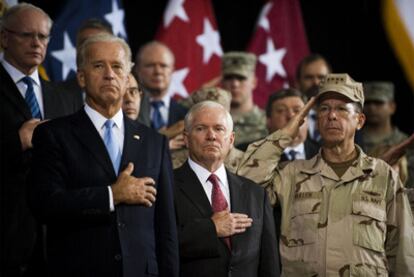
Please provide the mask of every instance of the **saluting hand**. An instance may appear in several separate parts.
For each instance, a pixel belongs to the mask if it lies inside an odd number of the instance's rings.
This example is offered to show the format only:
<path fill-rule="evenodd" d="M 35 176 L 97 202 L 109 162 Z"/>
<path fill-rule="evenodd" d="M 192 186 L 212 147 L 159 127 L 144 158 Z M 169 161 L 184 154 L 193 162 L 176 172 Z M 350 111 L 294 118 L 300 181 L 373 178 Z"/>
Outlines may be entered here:
<path fill-rule="evenodd" d="M 291 137 L 292 139 L 296 137 L 299 131 L 299 127 L 305 122 L 307 115 L 314 105 L 316 101 L 316 97 L 312 97 L 300 111 L 293 117 L 291 119 L 288 123 L 284 128 L 282 128 L 283 133 Z"/>

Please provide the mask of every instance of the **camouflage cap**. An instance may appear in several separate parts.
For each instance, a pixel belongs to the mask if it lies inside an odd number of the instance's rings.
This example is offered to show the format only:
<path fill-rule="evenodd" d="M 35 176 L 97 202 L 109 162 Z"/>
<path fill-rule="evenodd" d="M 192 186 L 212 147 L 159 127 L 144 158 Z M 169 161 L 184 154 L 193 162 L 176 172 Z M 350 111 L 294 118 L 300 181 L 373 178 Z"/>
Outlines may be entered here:
<path fill-rule="evenodd" d="M 393 101 L 394 99 L 394 87 L 393 83 L 389 82 L 378 81 L 374 81 L 372 82 L 366 82 L 363 84 L 365 99 L 367 101 L 375 101 L 386 102 Z"/>
<path fill-rule="evenodd" d="M 363 108 L 364 103 L 364 99 L 363 88 L 362 83 L 357 82 L 352 79 L 348 74 L 344 73 L 339 74 L 328 74 L 325 78 L 321 83 L 319 87 L 319 91 L 317 97 L 319 98 L 323 95 L 328 92 L 335 92 L 341 94 L 345 96 L 354 102 L 360 103 Z"/>
<path fill-rule="evenodd" d="M 228 52 L 223 55 L 222 60 L 222 76 L 231 75 L 238 75 L 246 78 L 254 74 L 256 65 L 256 57 L 254 54 L 245 52 Z"/>
<path fill-rule="evenodd" d="M 228 111 L 230 110 L 231 98 L 231 93 L 228 91 L 218 87 L 212 87 L 208 88 L 203 88 L 196 91 L 192 93 L 190 97 L 191 97 L 193 104 L 196 104 L 200 102 L 208 100 L 216 102 L 224 106 Z"/>

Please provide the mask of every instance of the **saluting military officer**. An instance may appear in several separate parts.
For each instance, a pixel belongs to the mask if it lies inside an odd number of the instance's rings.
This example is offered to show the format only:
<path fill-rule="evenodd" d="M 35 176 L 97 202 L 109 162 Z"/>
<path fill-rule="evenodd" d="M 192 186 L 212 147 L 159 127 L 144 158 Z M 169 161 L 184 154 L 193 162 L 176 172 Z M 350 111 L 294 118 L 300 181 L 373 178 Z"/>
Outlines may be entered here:
<path fill-rule="evenodd" d="M 253 103 L 253 92 L 257 83 L 257 79 L 255 75 L 256 61 L 256 55 L 245 52 L 228 52 L 223 55 L 222 60 L 222 87 L 231 92 L 232 96 L 231 107 L 231 114 L 234 122 L 235 140 L 234 145 L 241 150 L 245 150 L 248 144 L 263 138 L 267 135 L 266 120 L 265 112 Z"/>
<path fill-rule="evenodd" d="M 316 99 L 312 98 L 301 112 L 289 122 L 286 127 L 270 135 L 265 139 L 250 146 L 239 168 L 237 173 L 253 180 L 266 188 L 273 204 L 281 206 L 282 216 L 280 246 L 283 276 L 414 276 L 414 241 L 413 218 L 404 188 L 395 171 L 383 161 L 366 155 L 354 142 L 355 131 L 362 127 L 365 121 L 365 116 L 362 112 L 364 101 L 362 84 L 354 81 L 348 74 L 329 74 L 321 85 Z M 299 126 L 314 103 L 316 102 L 317 122 L 323 143 L 319 154 L 309 160 L 296 160 L 281 168 L 277 166 L 283 150 L 297 133 Z"/>

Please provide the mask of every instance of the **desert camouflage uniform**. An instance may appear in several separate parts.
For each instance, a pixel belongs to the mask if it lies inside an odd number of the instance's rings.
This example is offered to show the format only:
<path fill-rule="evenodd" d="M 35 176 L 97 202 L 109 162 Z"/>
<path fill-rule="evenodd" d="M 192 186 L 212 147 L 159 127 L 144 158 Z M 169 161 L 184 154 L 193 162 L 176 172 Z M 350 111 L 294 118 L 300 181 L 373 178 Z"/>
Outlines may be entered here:
<path fill-rule="evenodd" d="M 264 138 L 268 134 L 266 126 L 266 116 L 264 111 L 257 106 L 254 106 L 253 110 L 247 113 L 232 115 L 233 121 L 234 121 L 235 141 L 234 145 L 247 144 L 258 140 Z"/>
<path fill-rule="evenodd" d="M 414 276 L 414 232 L 413 219 L 405 191 L 396 173 L 385 162 L 368 156 L 358 147 L 359 156 L 340 179 L 323 159 L 320 153 L 310 160 L 296 160 L 281 168 L 277 167 L 283 148 L 287 146 L 291 139 L 279 131 L 248 147 L 237 173 L 251 179 L 266 188 L 272 203 L 281 205 L 282 213 L 280 248 L 283 276 Z"/>
<path fill-rule="evenodd" d="M 376 147 L 381 146 L 392 146 L 397 144 L 401 142 L 408 137 L 405 133 L 401 132 L 397 127 L 394 127 L 393 131 L 389 136 L 379 140 L 376 137 L 370 138 L 362 131 L 364 143 L 363 147 L 365 152 L 369 154 L 370 153 L 375 150 Z"/>
<path fill-rule="evenodd" d="M 407 138 L 407 134 L 403 133 L 396 127 L 394 127 L 393 132 L 389 136 L 379 140 L 375 138 L 369 138 L 363 133 L 364 146 L 363 147 L 367 154 L 377 157 L 380 153 L 382 148 L 386 150 L 390 147 L 395 145 L 401 142 Z M 406 181 L 404 184 L 407 188 L 414 188 L 414 149 L 410 148 L 407 152 L 405 156 L 408 162 L 400 171 L 404 171 L 407 176 Z"/>
<path fill-rule="evenodd" d="M 240 162 L 243 157 L 244 152 L 235 148 L 232 148 L 229 153 L 224 162 L 225 166 L 230 172 L 235 174 Z M 183 165 L 188 158 L 188 148 L 185 148 L 181 149 L 175 150 L 171 152 L 171 157 L 173 166 L 173 170 Z"/>

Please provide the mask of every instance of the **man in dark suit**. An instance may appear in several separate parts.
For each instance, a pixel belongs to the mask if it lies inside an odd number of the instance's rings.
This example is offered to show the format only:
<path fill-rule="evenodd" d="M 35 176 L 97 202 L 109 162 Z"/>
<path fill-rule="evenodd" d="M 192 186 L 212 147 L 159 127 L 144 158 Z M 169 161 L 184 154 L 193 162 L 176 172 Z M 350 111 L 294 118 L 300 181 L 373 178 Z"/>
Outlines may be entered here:
<path fill-rule="evenodd" d="M 175 201 L 180 253 L 180 276 L 213 276 L 218 277 L 231 276 L 235 277 L 242 276 L 254 277 L 259 276 L 279 276 L 279 265 L 278 250 L 272 213 L 265 191 L 248 179 L 232 174 L 224 167 L 223 162 L 234 142 L 233 123 L 230 115 L 221 104 L 210 101 L 203 101 L 193 106 L 185 118 L 185 141 L 189 150 L 189 159 L 184 165 L 174 171 L 175 191 Z"/>
<path fill-rule="evenodd" d="M 162 128 L 168 127 L 183 119 L 187 111 L 187 109 L 178 103 L 168 94 L 168 90 L 171 84 L 174 67 L 174 56 L 170 49 L 163 43 L 156 41 L 151 41 L 141 47 L 137 53 L 135 58 L 136 64 L 134 69 L 139 82 L 143 86 L 144 92 L 144 96 L 141 103 L 139 121 L 146 125 L 158 130 Z"/>
<path fill-rule="evenodd" d="M 48 83 L 40 79 L 37 68 L 44 61 L 52 22 L 47 14 L 42 10 L 30 4 L 23 3 L 14 6 L 7 11 L 2 18 L 1 31 L 1 45 L 4 50 L 4 56 L 0 65 L 0 116 L 1 158 L 0 168 L 1 184 L 0 195 L 1 227 L 0 276 L 27 276 L 34 273 L 36 267 L 40 266 L 41 250 L 41 242 L 35 247 L 35 241 L 41 238 L 41 234 L 36 232 L 36 224 L 27 206 L 26 199 L 26 173 L 30 166 L 33 130 L 44 120 L 72 113 L 79 107 L 71 96 L 57 91 Z"/>
<path fill-rule="evenodd" d="M 127 118 L 121 111 L 122 98 L 126 91 L 128 74 L 131 67 L 131 52 L 125 41 L 115 36 L 105 34 L 91 37 L 84 42 L 78 52 L 78 81 L 86 93 L 85 107 L 75 114 L 42 124 L 34 133 L 34 165 L 30 175 L 32 182 L 30 193 L 30 203 L 35 216 L 47 224 L 48 260 L 49 273 L 54 276 L 178 276 L 178 249 L 171 180 L 172 174 L 166 139 L 154 131 Z"/>
<path fill-rule="evenodd" d="M 290 119 L 300 111 L 304 106 L 306 102 L 306 97 L 298 90 L 291 88 L 282 89 L 273 93 L 269 97 L 266 108 L 267 126 L 270 134 L 286 126 Z M 307 120 L 302 125 L 298 134 L 288 147 L 285 148 L 280 161 L 287 161 L 299 159 L 309 159 L 318 153 L 319 148 L 319 144 L 308 137 L 307 129 L 308 129 Z"/>

